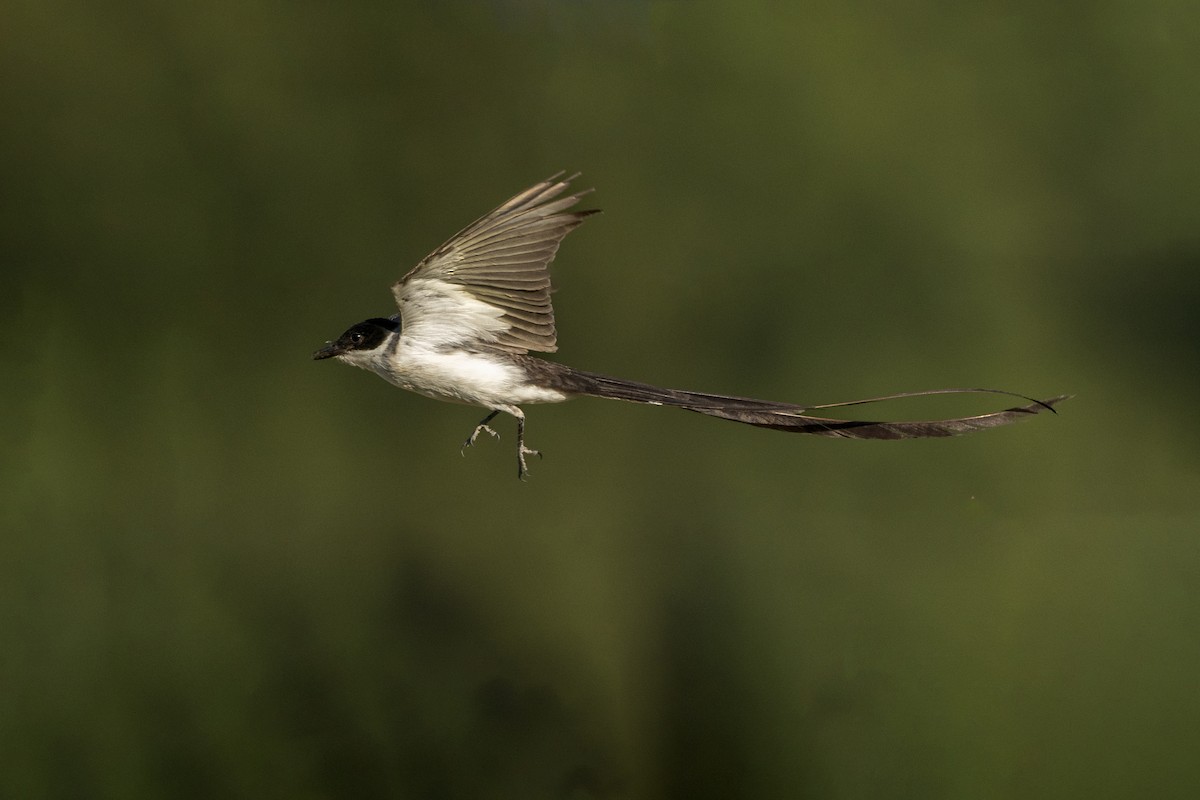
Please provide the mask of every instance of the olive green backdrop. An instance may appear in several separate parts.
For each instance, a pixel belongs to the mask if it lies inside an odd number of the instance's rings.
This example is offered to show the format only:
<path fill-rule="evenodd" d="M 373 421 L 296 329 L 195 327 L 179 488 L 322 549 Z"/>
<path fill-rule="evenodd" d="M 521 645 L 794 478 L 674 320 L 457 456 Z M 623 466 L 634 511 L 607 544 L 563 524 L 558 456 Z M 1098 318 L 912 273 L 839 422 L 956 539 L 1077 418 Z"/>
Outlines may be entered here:
<path fill-rule="evenodd" d="M 16 798 L 931 798 L 1196 797 L 1200 791 L 1200 130 L 1200 10 L 1171 0 L 1082 3 L 705 3 L 661 2 L 321 3 L 10 0 L 0 12 L 0 259 L 0 796 Z M 664 409 L 588 400 L 529 409 L 529 442 L 546 453 L 525 485 L 515 480 L 512 422 L 461 458 L 458 446 L 482 413 L 405 394 L 366 373 L 309 357 L 352 322 L 393 311 L 387 285 L 449 235 L 514 192 L 561 169 L 581 170 L 599 215 L 570 236 L 555 264 L 561 360 L 579 367 L 672 386 L 814 403 L 940 386 L 991 385 L 1040 396 L 1076 393 L 1058 414 L 961 439 L 891 443 L 796 438 Z M 1005 401 L 976 397 L 893 404 L 876 412 L 901 418 L 996 411 Z"/>

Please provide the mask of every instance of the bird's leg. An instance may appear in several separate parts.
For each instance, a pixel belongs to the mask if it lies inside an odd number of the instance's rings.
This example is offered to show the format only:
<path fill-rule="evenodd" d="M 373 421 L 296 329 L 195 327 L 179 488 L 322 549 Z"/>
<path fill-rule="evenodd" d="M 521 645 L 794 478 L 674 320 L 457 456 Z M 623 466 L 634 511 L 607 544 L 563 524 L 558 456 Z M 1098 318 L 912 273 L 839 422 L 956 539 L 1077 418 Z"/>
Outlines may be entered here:
<path fill-rule="evenodd" d="M 541 458 L 542 454 L 538 450 L 527 448 L 524 443 L 524 414 L 518 409 L 514 409 L 517 411 L 514 415 L 517 421 L 518 457 L 518 476 L 520 480 L 525 480 L 528 471 L 525 459 L 525 455 L 535 455 Z"/>
<path fill-rule="evenodd" d="M 487 424 L 501 412 L 494 410 L 481 421 L 475 428 L 471 435 L 463 444 L 460 451 L 465 457 L 465 449 L 474 445 L 478 435 L 482 432 L 486 432 L 499 440 L 500 435 Z"/>

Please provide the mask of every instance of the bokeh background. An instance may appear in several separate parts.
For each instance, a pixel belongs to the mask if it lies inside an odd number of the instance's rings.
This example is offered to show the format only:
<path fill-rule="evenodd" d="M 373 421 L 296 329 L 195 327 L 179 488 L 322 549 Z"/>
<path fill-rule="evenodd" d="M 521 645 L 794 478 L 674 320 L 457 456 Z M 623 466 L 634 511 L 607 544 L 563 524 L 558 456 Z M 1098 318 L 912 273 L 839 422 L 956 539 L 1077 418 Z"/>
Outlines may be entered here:
<path fill-rule="evenodd" d="M 0 293 L 0 796 L 8 798 L 880 798 L 1200 797 L 1200 270 L 1200 10 L 1171 0 L 946 4 L 599 2 L 104 2 L 8 0 L 0 12 L 0 230 L 5 290 Z M 574 366 L 664 385 L 814 403 L 951 385 L 992 385 L 1041 396 L 1075 393 L 1059 414 L 960 439 L 893 443 L 797 438 L 663 409 L 589 400 L 529 409 L 529 442 L 546 453 L 525 485 L 515 479 L 512 420 L 463 458 L 458 447 L 481 413 L 405 394 L 362 372 L 309 357 L 354 321 L 392 312 L 388 284 L 448 236 L 513 193 L 561 169 L 582 171 L 604 213 L 570 235 L 555 265 L 561 360 Z M 1005 401 L 972 397 L 896 404 L 877 412 L 899 418 L 996 411 Z"/>

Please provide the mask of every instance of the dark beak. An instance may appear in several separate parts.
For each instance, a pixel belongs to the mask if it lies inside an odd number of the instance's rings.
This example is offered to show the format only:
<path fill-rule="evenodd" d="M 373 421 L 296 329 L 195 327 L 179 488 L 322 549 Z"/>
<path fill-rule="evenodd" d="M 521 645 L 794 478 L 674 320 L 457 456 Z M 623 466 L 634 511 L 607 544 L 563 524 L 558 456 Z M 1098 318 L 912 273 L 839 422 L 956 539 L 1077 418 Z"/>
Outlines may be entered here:
<path fill-rule="evenodd" d="M 319 360 L 334 357 L 343 353 L 344 349 L 334 342 L 330 342 L 324 347 L 317 351 L 313 355 L 313 360 Z"/>

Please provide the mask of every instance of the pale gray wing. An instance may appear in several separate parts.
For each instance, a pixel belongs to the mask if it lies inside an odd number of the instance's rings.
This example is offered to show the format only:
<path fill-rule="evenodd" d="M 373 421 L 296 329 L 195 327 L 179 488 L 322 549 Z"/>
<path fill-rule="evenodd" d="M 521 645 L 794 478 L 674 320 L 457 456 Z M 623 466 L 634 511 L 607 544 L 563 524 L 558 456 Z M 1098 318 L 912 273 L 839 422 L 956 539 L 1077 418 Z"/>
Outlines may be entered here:
<path fill-rule="evenodd" d="M 563 238 L 595 210 L 568 212 L 586 191 L 560 197 L 575 176 L 560 180 L 562 172 L 520 193 L 458 233 L 424 259 L 392 287 L 407 338 L 433 346 L 483 343 L 516 353 L 532 351 L 554 352 L 557 348 L 548 264 L 553 260 Z"/>

